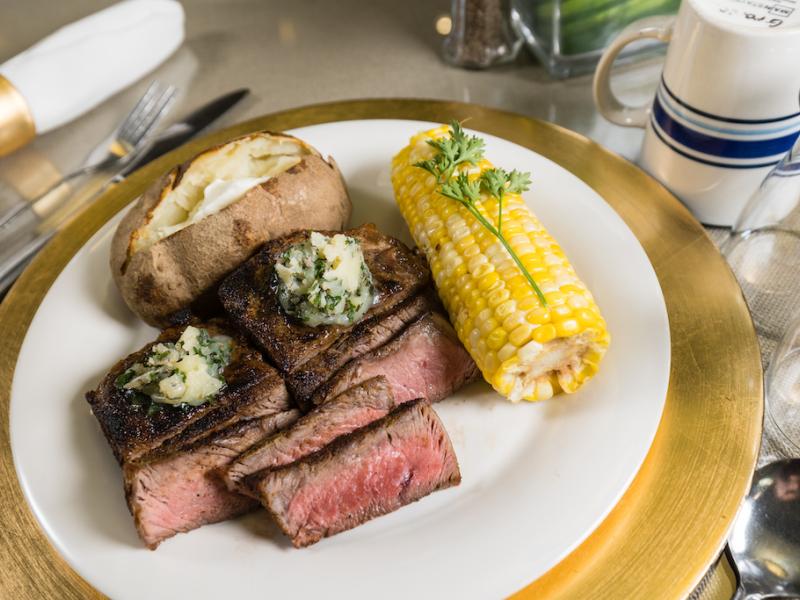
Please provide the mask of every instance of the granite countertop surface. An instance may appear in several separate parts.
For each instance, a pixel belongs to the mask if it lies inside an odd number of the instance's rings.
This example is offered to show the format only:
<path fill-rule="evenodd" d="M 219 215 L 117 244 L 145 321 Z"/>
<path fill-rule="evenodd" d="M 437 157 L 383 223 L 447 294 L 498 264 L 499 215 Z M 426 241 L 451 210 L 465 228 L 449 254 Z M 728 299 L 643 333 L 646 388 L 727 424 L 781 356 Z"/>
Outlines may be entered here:
<path fill-rule="evenodd" d="M 184 94 L 173 116 L 234 88 L 249 87 L 253 94 L 216 124 L 219 128 L 254 116 L 308 104 L 345 99 L 379 97 L 420 97 L 472 102 L 515 112 L 556 123 L 586 135 L 627 158 L 635 159 L 642 136 L 641 130 L 611 125 L 596 113 L 593 106 L 590 75 L 556 81 L 524 51 L 514 63 L 483 71 L 461 69 L 444 64 L 440 51 L 443 38 L 434 29 L 437 18 L 448 13 L 449 3 L 442 0 L 415 0 L 407 2 L 340 0 L 336 2 L 271 0 L 181 0 L 186 12 L 186 41 L 180 50 L 152 74 L 76 121 L 36 139 L 25 151 L 43 154 L 63 173 L 79 165 L 89 150 L 113 128 L 153 78 L 179 85 Z M 72 0 L 63 3 L 50 0 L 4 0 L 2 11 L 5 26 L 0 36 L 0 63 L 20 52 L 55 29 L 113 3 L 108 0 Z M 615 78 L 615 89 L 628 100 L 646 102 L 655 89 L 660 69 L 660 57 L 619 70 Z M 0 181 L 3 169 L 7 159 L 0 159 Z"/>

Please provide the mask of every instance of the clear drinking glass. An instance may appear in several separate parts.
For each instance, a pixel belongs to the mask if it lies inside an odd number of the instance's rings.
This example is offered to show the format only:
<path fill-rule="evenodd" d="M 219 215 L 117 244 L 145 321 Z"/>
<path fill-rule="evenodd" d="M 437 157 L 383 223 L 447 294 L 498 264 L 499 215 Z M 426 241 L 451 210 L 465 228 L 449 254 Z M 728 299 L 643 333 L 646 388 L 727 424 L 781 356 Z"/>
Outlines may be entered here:
<path fill-rule="evenodd" d="M 765 376 L 766 400 L 767 416 L 772 422 L 775 431 L 779 433 L 783 441 L 794 456 L 800 456 L 800 313 L 798 313 L 777 348 L 771 360 Z"/>
<path fill-rule="evenodd" d="M 749 306 L 758 334 L 771 340 L 778 340 L 784 334 L 800 302 L 800 137 L 793 147 L 773 169 L 750 199 L 732 229 L 730 238 L 723 244 L 722 251 L 736 275 Z"/>
<path fill-rule="evenodd" d="M 513 25 L 520 32 L 528 47 L 553 77 L 561 78 L 592 71 L 605 47 L 626 26 L 636 20 L 653 15 L 676 14 L 680 0 L 614 0 L 608 1 L 586 0 L 511 0 Z M 644 52 L 653 51 L 659 44 L 644 40 L 628 46 L 621 56 L 620 63 Z"/>

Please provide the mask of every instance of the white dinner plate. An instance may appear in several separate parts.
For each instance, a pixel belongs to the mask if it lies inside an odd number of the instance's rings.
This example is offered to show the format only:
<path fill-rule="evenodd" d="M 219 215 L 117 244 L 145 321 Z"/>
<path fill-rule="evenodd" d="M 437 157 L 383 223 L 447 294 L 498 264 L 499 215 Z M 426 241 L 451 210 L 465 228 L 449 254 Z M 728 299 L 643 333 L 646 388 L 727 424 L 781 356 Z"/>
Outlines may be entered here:
<path fill-rule="evenodd" d="M 156 331 L 138 321 L 125 307 L 114 286 L 108 267 L 110 238 L 120 215 L 107 224 L 76 254 L 48 292 L 32 322 L 19 355 L 11 394 L 10 431 L 14 460 L 21 485 L 33 511 L 58 551 L 91 584 L 114 599 L 281 597 L 418 598 L 493 598 L 513 593 L 546 572 L 590 534 L 614 506 L 635 476 L 654 438 L 665 400 L 669 376 L 670 340 L 664 300 L 655 273 L 635 236 L 596 192 L 557 164 L 523 147 L 483 133 L 489 158 L 500 167 L 531 171 L 533 184 L 525 197 L 594 294 L 611 330 L 611 345 L 598 375 L 576 394 L 539 403 L 510 404 L 483 382 L 472 384 L 436 406 L 453 441 L 464 479 L 459 487 L 438 492 L 396 512 L 302 550 L 292 549 L 263 511 L 177 536 L 150 552 L 139 541 L 123 497 L 121 473 L 84 398 L 114 362 L 154 338 Z M 347 182 L 354 207 L 351 225 L 372 221 L 382 230 L 410 243 L 410 236 L 393 199 L 389 176 L 390 159 L 414 133 L 432 124 L 397 120 L 364 120 L 323 124 L 290 131 L 336 159 Z"/>

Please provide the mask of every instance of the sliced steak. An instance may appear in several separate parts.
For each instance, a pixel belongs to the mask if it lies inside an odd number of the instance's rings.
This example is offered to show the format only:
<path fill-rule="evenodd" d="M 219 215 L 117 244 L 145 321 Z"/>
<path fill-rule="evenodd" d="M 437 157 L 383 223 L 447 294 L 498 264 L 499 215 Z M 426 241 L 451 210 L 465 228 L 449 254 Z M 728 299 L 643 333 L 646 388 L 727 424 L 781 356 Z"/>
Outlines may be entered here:
<path fill-rule="evenodd" d="M 334 373 L 351 360 L 378 348 L 400 333 L 405 327 L 431 308 L 432 303 L 426 295 L 418 295 L 402 304 L 389 314 L 383 315 L 358 323 L 350 332 L 336 340 L 330 347 L 311 358 L 286 377 L 286 384 L 298 404 L 305 409 L 311 408 L 311 397 L 318 387 Z"/>
<path fill-rule="evenodd" d="M 177 446 L 184 445 L 194 440 L 225 428 L 240 420 L 265 416 L 290 409 L 291 405 L 287 390 L 277 371 L 266 363 L 258 352 L 238 333 L 221 319 L 194 325 L 208 330 L 211 335 L 227 335 L 233 339 L 231 362 L 222 373 L 227 385 L 213 400 L 195 407 L 188 406 L 176 407 L 165 405 L 150 415 L 146 407 L 131 402 L 130 394 L 116 387 L 115 380 L 134 363 L 143 361 L 155 344 L 162 342 L 177 342 L 184 330 L 184 325 L 165 330 L 157 340 L 117 363 L 96 389 L 87 393 L 86 397 L 119 463 L 139 458 L 177 436 Z"/>
<path fill-rule="evenodd" d="M 291 410 L 267 417 L 243 422 L 191 445 L 175 453 L 155 456 L 145 461 L 128 462 L 123 465 L 126 498 L 139 535 L 148 548 L 154 549 L 164 540 L 178 533 L 186 532 L 204 525 L 227 520 L 252 509 L 258 504 L 251 499 L 228 490 L 218 472 L 243 451 L 266 436 L 294 422 L 300 414 L 297 410 Z"/>
<path fill-rule="evenodd" d="M 456 457 L 446 431 L 433 409 L 421 400 L 405 404 L 381 420 L 338 440 L 321 451 L 282 468 L 265 472 L 255 484 L 261 501 L 296 547 L 308 546 L 323 538 L 354 527 L 376 517 L 392 512 L 433 492 L 460 483 L 460 473 Z"/>
<path fill-rule="evenodd" d="M 432 403 L 447 397 L 467 382 L 477 377 L 479 373 L 475 364 L 460 342 L 448 321 L 438 313 L 427 313 L 412 324 L 396 338 L 380 348 L 350 362 L 327 382 L 319 387 L 312 397 L 312 403 L 318 405 L 367 379 L 382 375 L 388 380 L 398 404 L 416 398 L 424 398 Z"/>
<path fill-rule="evenodd" d="M 248 477 L 261 471 L 286 465 L 321 449 L 339 437 L 348 434 L 385 416 L 397 406 L 388 381 L 383 377 L 376 377 L 346 391 L 305 415 L 290 427 L 265 439 L 251 448 L 230 464 L 224 475 L 228 488 L 249 495 L 253 494 L 248 483 Z"/>
<path fill-rule="evenodd" d="M 225 310 L 232 320 L 249 333 L 272 361 L 284 372 L 292 372 L 299 366 L 329 347 L 354 327 L 333 325 L 310 327 L 287 315 L 280 305 L 275 288 L 273 266 L 281 254 L 290 246 L 304 241 L 309 236 L 309 231 L 301 231 L 267 242 L 259 252 L 225 279 L 220 287 L 219 296 Z M 430 281 L 430 273 L 424 261 L 398 240 L 382 234 L 371 224 L 343 232 L 359 241 L 367 265 L 371 271 L 377 299 L 362 320 L 385 314 L 415 294 Z M 322 232 L 331 235 L 339 232 Z"/>

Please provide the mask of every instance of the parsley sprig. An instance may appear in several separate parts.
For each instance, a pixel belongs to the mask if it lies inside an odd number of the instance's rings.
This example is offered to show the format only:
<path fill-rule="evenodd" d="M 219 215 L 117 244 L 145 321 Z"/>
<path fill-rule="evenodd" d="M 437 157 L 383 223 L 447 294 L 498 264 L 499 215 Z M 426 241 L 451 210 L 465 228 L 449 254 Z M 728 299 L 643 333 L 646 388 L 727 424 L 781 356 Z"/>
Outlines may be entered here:
<path fill-rule="evenodd" d="M 469 136 L 465 134 L 459 122 L 453 121 L 451 125 L 450 137 L 428 140 L 427 143 L 434 148 L 437 152 L 432 159 L 420 162 L 415 165 L 426 170 L 432 174 L 440 185 L 446 183 L 452 176 L 458 166 L 464 164 L 475 164 L 483 158 L 484 141 L 476 136 Z"/>
<path fill-rule="evenodd" d="M 526 191 L 530 185 L 530 174 L 513 170 L 509 172 L 499 168 L 486 169 L 475 179 L 471 180 L 468 173 L 463 171 L 456 172 L 460 165 L 475 165 L 483 158 L 484 142 L 480 137 L 467 135 L 457 121 L 453 121 L 450 126 L 449 137 L 428 140 L 428 144 L 438 151 L 431 159 L 419 162 L 414 165 L 427 171 L 435 177 L 439 194 L 461 203 L 484 228 L 497 238 L 507 251 L 529 283 L 543 305 L 547 305 L 544 295 L 503 234 L 502 230 L 503 204 L 507 193 L 517 194 Z M 481 206 L 482 192 L 498 200 L 498 217 L 496 226 L 485 216 Z"/>

